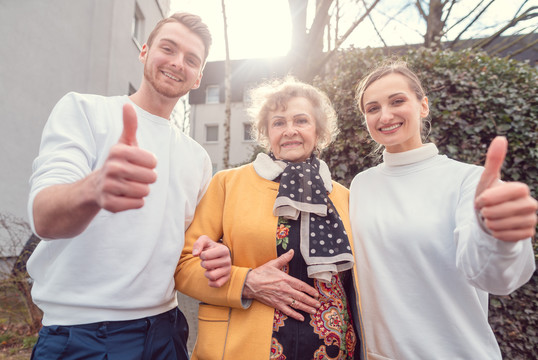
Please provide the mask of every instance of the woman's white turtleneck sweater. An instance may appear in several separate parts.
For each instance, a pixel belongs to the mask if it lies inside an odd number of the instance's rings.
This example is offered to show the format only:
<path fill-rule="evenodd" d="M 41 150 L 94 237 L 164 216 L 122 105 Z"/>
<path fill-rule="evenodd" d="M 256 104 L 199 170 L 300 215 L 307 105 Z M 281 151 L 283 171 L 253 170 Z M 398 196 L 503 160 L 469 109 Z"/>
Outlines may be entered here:
<path fill-rule="evenodd" d="M 501 359 L 501 354 L 493 333 L 488 323 L 488 293 L 508 294 L 529 280 L 535 268 L 531 239 L 517 242 L 503 242 L 492 237 L 481 229 L 476 219 L 474 207 L 474 193 L 483 168 L 455 161 L 439 154 L 435 144 L 426 144 L 420 148 L 401 153 L 383 153 L 383 163 L 357 175 L 351 184 L 350 215 L 354 241 L 369 359 Z"/>

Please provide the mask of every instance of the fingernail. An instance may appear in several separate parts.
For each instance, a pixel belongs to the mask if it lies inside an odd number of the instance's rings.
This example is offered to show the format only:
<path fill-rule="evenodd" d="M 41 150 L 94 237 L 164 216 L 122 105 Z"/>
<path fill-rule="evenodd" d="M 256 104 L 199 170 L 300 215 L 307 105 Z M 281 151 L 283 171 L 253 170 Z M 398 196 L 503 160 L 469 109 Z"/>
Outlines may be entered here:
<path fill-rule="evenodd" d="M 309 312 L 314 315 L 318 312 L 314 309 L 313 309 Z"/>
<path fill-rule="evenodd" d="M 193 255 L 195 256 L 199 254 L 200 250 L 198 249 L 193 249 L 192 252 Z"/>

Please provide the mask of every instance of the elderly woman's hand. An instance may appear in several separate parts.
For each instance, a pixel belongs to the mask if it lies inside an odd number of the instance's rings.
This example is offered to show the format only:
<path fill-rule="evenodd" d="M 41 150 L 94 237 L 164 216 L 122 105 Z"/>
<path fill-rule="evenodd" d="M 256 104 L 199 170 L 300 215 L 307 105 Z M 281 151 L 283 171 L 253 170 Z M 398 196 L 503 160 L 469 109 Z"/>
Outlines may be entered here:
<path fill-rule="evenodd" d="M 286 265 L 290 262 L 294 255 L 294 251 L 290 250 L 276 259 L 268 262 L 250 271 L 246 279 L 243 293 L 243 297 L 257 300 L 280 311 L 286 315 L 300 321 L 304 321 L 304 317 L 293 309 L 298 309 L 308 313 L 315 314 L 316 310 L 321 304 L 316 300 L 319 296 L 318 291 L 304 282 L 293 277 L 281 270 Z"/>

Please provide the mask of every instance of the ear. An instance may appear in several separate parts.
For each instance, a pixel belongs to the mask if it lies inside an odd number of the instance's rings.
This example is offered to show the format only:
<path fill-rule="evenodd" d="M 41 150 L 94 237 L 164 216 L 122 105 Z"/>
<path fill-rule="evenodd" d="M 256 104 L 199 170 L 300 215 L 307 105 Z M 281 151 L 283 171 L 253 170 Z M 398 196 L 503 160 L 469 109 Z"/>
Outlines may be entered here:
<path fill-rule="evenodd" d="M 199 75 L 196 81 L 192 87 L 191 90 L 196 89 L 198 89 L 201 83 L 202 75 L 203 77 L 203 73 L 204 72 L 200 71 Z"/>
<path fill-rule="evenodd" d="M 425 118 L 428 116 L 429 112 L 428 98 L 425 95 L 421 102 L 421 109 L 420 114 L 421 118 Z"/>
<path fill-rule="evenodd" d="M 142 64 L 145 64 L 147 58 L 148 50 L 149 50 L 147 44 L 144 44 L 142 47 L 142 49 L 139 55 L 139 59 Z"/>

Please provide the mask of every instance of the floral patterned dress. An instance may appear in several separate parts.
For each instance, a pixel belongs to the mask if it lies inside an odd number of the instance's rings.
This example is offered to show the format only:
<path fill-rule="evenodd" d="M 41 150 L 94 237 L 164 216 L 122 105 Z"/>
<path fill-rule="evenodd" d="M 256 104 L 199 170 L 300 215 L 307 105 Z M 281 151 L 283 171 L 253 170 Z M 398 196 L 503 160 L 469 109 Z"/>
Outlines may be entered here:
<path fill-rule="evenodd" d="M 296 309 L 306 318 L 303 322 L 290 318 L 278 310 L 275 310 L 270 359 L 288 360 L 313 359 L 317 360 L 332 359 L 344 360 L 353 359 L 357 340 L 352 321 L 351 309 L 344 289 L 350 288 L 352 279 L 350 271 L 343 272 L 332 277 L 331 283 L 325 283 L 308 277 L 306 264 L 300 252 L 299 243 L 300 220 L 291 220 L 280 217 L 278 222 L 276 239 L 278 257 L 291 249 L 294 249 L 294 258 L 283 270 L 292 276 L 301 280 L 314 287 L 319 293 L 321 306 L 314 316 Z"/>

